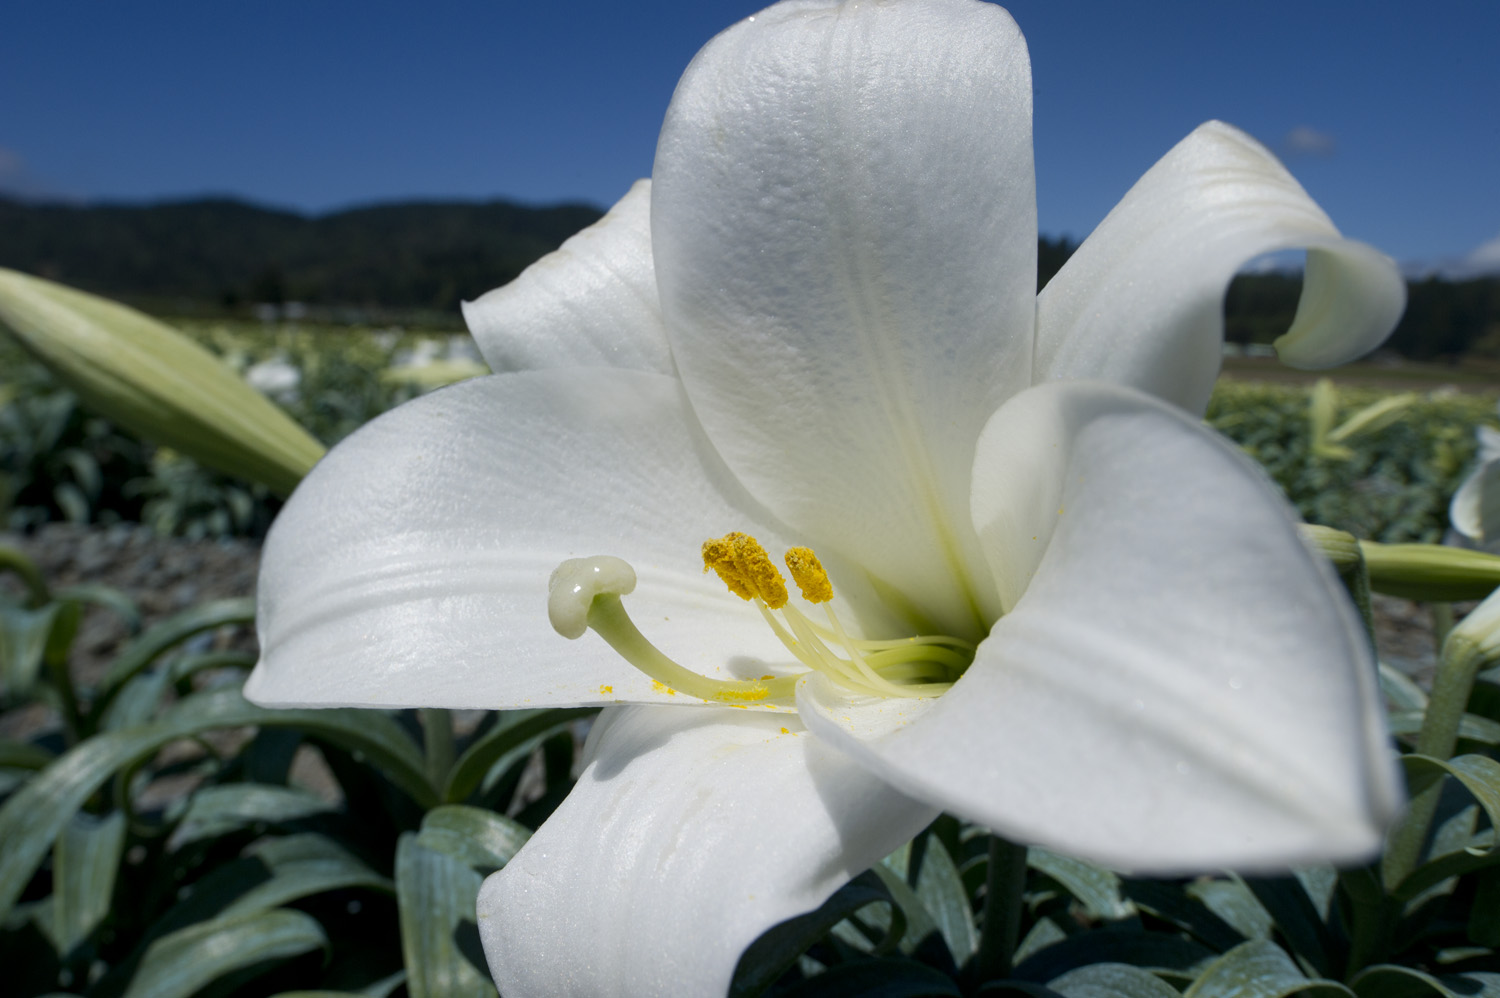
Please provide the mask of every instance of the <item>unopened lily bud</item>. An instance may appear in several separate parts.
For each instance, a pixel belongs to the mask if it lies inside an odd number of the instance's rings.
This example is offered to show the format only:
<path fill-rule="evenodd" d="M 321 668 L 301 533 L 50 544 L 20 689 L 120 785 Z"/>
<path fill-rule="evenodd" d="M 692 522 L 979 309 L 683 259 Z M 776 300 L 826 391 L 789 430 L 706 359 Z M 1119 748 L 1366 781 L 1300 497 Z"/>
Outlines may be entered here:
<path fill-rule="evenodd" d="M 1354 535 L 1327 526 L 1311 524 L 1302 524 L 1300 530 L 1304 541 L 1321 551 L 1333 564 L 1341 576 L 1351 571 L 1357 570 L 1362 560 L 1360 543 Z"/>
<path fill-rule="evenodd" d="M 1363 540 L 1360 545 L 1368 572 L 1371 590 L 1391 595 L 1427 601 L 1451 601 L 1484 599 L 1500 585 L 1500 556 L 1447 546 L 1424 544 L 1383 544 Z"/>
<path fill-rule="evenodd" d="M 325 452 L 325 447 L 209 352 L 157 320 L 116 302 L 0 267 L 0 321 L 11 328 L 23 344 L 90 408 L 143 438 L 174 449 L 207 466 L 268 486 L 279 495 L 287 495 Z"/>

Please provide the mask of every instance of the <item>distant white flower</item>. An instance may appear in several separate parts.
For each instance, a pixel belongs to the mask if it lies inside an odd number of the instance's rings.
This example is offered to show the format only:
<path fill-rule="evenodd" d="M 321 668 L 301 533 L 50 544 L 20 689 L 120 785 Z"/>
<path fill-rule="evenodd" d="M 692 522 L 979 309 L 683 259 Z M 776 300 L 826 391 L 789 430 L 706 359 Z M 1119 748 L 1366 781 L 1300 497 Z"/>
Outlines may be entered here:
<path fill-rule="evenodd" d="M 1389 259 L 1340 235 L 1275 159 L 1246 135 L 1216 122 L 1200 127 L 1146 174 L 1038 297 L 1029 64 L 1023 39 L 1004 10 L 971 0 L 792 1 L 750 17 L 711 42 L 688 68 L 666 116 L 654 168 L 603 220 L 465 312 L 486 359 L 501 374 L 439 391 L 377 420 L 334 449 L 288 504 L 267 541 L 260 588 L 262 658 L 245 692 L 265 704 L 486 707 L 605 704 L 577 788 L 480 897 L 480 930 L 504 994 L 723 994 L 741 950 L 768 926 L 811 908 L 946 809 L 1014 837 L 1145 872 L 1365 858 L 1375 850 L 1398 797 L 1365 637 L 1330 571 L 1301 544 L 1292 514 L 1252 465 L 1198 423 L 1221 358 L 1223 289 L 1243 261 L 1269 250 L 1307 246 L 1306 307 L 1277 349 L 1303 367 L 1336 363 L 1376 346 L 1400 314 L 1403 284 Z M 832 615 L 781 594 L 759 549 L 731 532 L 756 535 L 772 552 L 813 547 L 833 584 Z M 823 574 L 799 551 L 791 575 L 820 586 Z"/>
<path fill-rule="evenodd" d="M 246 369 L 243 376 L 248 383 L 259 392 L 279 402 L 288 403 L 297 401 L 303 372 L 283 356 L 278 355 L 257 363 Z"/>
<path fill-rule="evenodd" d="M 1452 498 L 1449 514 L 1452 527 L 1477 548 L 1500 554 L 1500 430 L 1481 424 L 1476 429 L 1478 444 L 1475 469 L 1461 485 Z"/>

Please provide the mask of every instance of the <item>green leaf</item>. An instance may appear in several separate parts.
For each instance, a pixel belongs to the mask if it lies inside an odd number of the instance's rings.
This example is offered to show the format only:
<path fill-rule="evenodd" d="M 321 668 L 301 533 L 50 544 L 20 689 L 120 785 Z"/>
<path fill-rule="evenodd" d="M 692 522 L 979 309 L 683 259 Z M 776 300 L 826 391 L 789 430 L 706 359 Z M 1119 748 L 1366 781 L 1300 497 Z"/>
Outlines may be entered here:
<path fill-rule="evenodd" d="M 1226 952 L 1241 944 L 1245 938 L 1228 923 L 1200 901 L 1187 894 L 1181 885 L 1161 881 L 1126 879 L 1122 881 L 1122 893 L 1141 908 L 1182 927 L 1215 950 Z"/>
<path fill-rule="evenodd" d="M 147 667 L 166 651 L 196 634 L 226 625 L 253 623 L 255 615 L 255 601 L 249 597 L 211 601 L 186 610 L 152 627 L 133 641 L 111 665 L 100 682 L 96 696 L 95 712 L 100 714 L 128 680 Z"/>
<path fill-rule="evenodd" d="M 435 795 L 425 779 L 423 759 L 414 742 L 388 716 L 376 712 L 351 710 L 266 710 L 247 703 L 237 689 L 225 688 L 197 694 L 180 701 L 156 723 L 98 735 L 79 744 L 30 780 L 0 806 L 0 842 L 7 844 L 0 856 L 0 923 L 5 917 L 68 819 L 113 773 L 141 761 L 173 741 L 216 728 L 259 725 L 298 728 L 352 750 L 360 751 L 424 806 L 435 804 Z"/>
<path fill-rule="evenodd" d="M 889 959 L 863 959 L 833 966 L 816 976 L 779 992 L 780 998 L 930 998 L 951 996 L 958 998 L 961 993 L 955 982 L 937 970 L 912 961 Z"/>
<path fill-rule="evenodd" d="M 1098 963 L 1076 969 L 1049 982 L 1049 988 L 1066 998 L 1180 998 L 1179 992 L 1164 981 L 1147 971 L 1127 964 L 1113 963 Z"/>
<path fill-rule="evenodd" d="M 179 847 L 191 842 L 214 838 L 254 824 L 280 824 L 336 810 L 335 806 L 304 790 L 267 784 L 236 783 L 201 788 L 193 794 L 173 834 L 173 845 Z"/>
<path fill-rule="evenodd" d="M 1243 882 L 1231 879 L 1215 879 L 1195 882 L 1186 886 L 1185 893 L 1203 903 L 1207 908 L 1226 922 L 1246 939 L 1270 939 L 1272 918 Z"/>
<path fill-rule="evenodd" d="M 462 802 L 480 787 L 487 773 L 505 756 L 528 754 L 550 733 L 559 727 L 597 713 L 596 708 L 568 708 L 562 709 L 509 711 L 503 713 L 496 725 L 473 743 L 457 760 L 450 771 L 442 795 L 444 802 Z"/>
<path fill-rule="evenodd" d="M 1317 906 L 1298 877 L 1246 877 L 1244 882 L 1276 926 L 1291 949 L 1319 973 L 1328 974 L 1334 970 L 1331 959 L 1332 941 Z"/>
<path fill-rule="evenodd" d="M 327 937 L 318 922 L 302 912 L 279 909 L 224 917 L 198 923 L 158 939 L 148 947 L 122 998 L 187 998 L 211 982 L 235 971 L 246 970 L 306 953 L 318 948 L 329 949 Z"/>
<path fill-rule="evenodd" d="M 65 956 L 88 937 L 109 913 L 126 835 L 126 820 L 123 812 L 116 811 L 101 819 L 82 812 L 74 814 L 54 845 L 51 937 L 60 955 Z"/>
<path fill-rule="evenodd" d="M 915 888 L 916 895 L 937 924 L 956 964 L 961 966 L 978 950 L 979 936 L 971 905 L 960 874 L 938 835 L 930 834 L 925 837 Z"/>
<path fill-rule="evenodd" d="M 1208 966 L 1186 992 L 1184 998 L 1288 998 L 1294 994 L 1332 998 L 1351 995 L 1350 990 L 1333 981 L 1309 980 L 1286 953 L 1274 944 L 1264 940 L 1251 940 L 1235 948 Z"/>
<path fill-rule="evenodd" d="M 1466 713 L 1461 716 L 1458 731 L 1458 737 L 1489 745 L 1500 745 L 1500 722 L 1473 713 Z M 1415 735 L 1419 733 L 1425 712 L 1421 710 L 1409 710 L 1392 713 L 1389 717 L 1390 731 L 1397 735 Z"/>
<path fill-rule="evenodd" d="M 532 834 L 529 829 L 507 816 L 464 805 L 444 805 L 429 811 L 423 820 L 417 841 L 423 847 L 448 856 L 485 874 L 504 867 Z"/>
<path fill-rule="evenodd" d="M 1500 866 L 1485 870 L 1476 879 L 1474 900 L 1471 908 L 1467 931 L 1470 940 L 1481 946 L 1492 948 L 1500 947 Z"/>
<path fill-rule="evenodd" d="M 1414 796 L 1445 776 L 1454 776 L 1486 812 L 1492 828 L 1500 828 L 1500 763 L 1485 756 L 1465 755 L 1446 761 L 1419 755 L 1402 756 L 1410 792 Z M 1392 891 L 1393 896 L 1402 900 L 1410 900 L 1445 879 L 1500 862 L 1500 853 L 1495 849 L 1496 837 L 1492 830 L 1485 834 L 1483 845 L 1472 845 L 1463 850 L 1436 856 L 1417 868 Z"/>
<path fill-rule="evenodd" d="M 889 940 L 889 944 L 897 945 L 903 953 L 911 954 L 928 936 L 941 936 L 938 924 L 914 891 L 898 873 L 881 863 L 874 866 L 871 871 L 879 878 L 889 893 L 893 904 L 900 909 L 901 919 L 885 918 L 877 914 L 870 921 L 889 933 L 899 929 L 900 934 Z"/>
<path fill-rule="evenodd" d="M 0 695 L 18 699 L 27 697 L 35 685 L 43 663 L 49 636 L 63 604 L 53 602 L 34 609 L 27 609 L 0 603 Z"/>
<path fill-rule="evenodd" d="M 34 744 L 9 740 L 0 740 L 0 768 L 8 768 L 38 770 L 44 768 L 55 758 L 54 754 L 39 746 Z"/>
<path fill-rule="evenodd" d="M 866 906 L 879 901 L 891 902 L 890 895 L 879 878 L 867 872 L 842 887 L 817 909 L 773 926 L 747 947 L 738 963 L 729 989 L 728 998 L 753 998 L 763 993 L 809 948 L 825 936 L 837 924 Z"/>
<path fill-rule="evenodd" d="M 1416 969 L 1387 964 L 1370 967 L 1358 974 L 1351 983 L 1358 998 L 1500 998 L 1500 975 L 1486 972 L 1474 972 L 1437 977 Z"/>
<path fill-rule="evenodd" d="M 407 974 L 407 987 L 411 998 L 493 998 L 497 995 L 486 971 L 477 927 L 476 900 L 483 878 L 464 863 L 419 845 L 414 834 L 405 832 L 397 845 L 396 876 L 403 956 Z"/>
<path fill-rule="evenodd" d="M 1121 880 L 1115 873 L 1081 860 L 1056 854 L 1034 846 L 1028 853 L 1028 865 L 1056 881 L 1085 906 L 1091 916 L 1102 921 L 1113 921 L 1128 917 L 1134 912 L 1121 896 Z"/>
<path fill-rule="evenodd" d="M 272 872 L 271 879 L 253 886 L 223 909 L 221 917 L 277 908 L 300 898 L 323 892 L 351 888 L 364 888 L 389 893 L 394 889 L 390 880 L 377 874 L 325 836 L 308 834 L 265 840 L 246 853 L 265 862 Z"/>
<path fill-rule="evenodd" d="M 72 602 L 101 606 L 115 613 L 120 619 L 129 634 L 138 634 L 142 622 L 139 608 L 134 600 L 124 591 L 99 583 L 79 583 L 57 589 L 53 597 L 59 602 Z"/>
<path fill-rule="evenodd" d="M 1193 977 L 1216 957 L 1213 952 L 1197 942 L 1167 933 L 1106 930 L 1083 933 L 1067 937 L 1041 950 L 1018 964 L 1013 973 L 1014 978 L 1032 981 L 1052 980 L 1075 968 L 1102 962 L 1125 963 L 1171 977 Z"/>

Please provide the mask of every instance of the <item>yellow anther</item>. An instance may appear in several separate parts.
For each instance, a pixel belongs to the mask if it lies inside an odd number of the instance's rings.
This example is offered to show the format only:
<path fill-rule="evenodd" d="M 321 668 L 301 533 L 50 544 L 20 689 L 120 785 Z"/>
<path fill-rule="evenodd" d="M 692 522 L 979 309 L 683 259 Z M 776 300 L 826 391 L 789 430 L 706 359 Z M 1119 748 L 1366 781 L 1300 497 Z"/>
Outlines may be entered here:
<path fill-rule="evenodd" d="M 705 541 L 701 549 L 706 572 L 711 568 L 733 593 L 748 601 L 758 597 L 774 610 L 786 605 L 788 596 L 784 581 L 762 546 L 756 539 L 740 532 L 731 532 L 722 538 Z"/>
<path fill-rule="evenodd" d="M 790 574 L 797 585 L 804 599 L 813 603 L 822 603 L 831 600 L 833 596 L 833 590 L 826 571 L 813 551 L 806 547 L 793 547 L 786 552 L 785 561 Z"/>
<path fill-rule="evenodd" d="M 787 604 L 788 594 L 783 578 L 765 550 L 756 539 L 744 534 L 736 534 L 732 543 L 734 559 L 737 571 L 757 596 L 771 609 L 779 609 Z"/>
<path fill-rule="evenodd" d="M 705 541 L 701 548 L 705 571 L 713 570 L 727 586 L 731 592 L 748 601 L 754 598 L 755 592 L 739 571 L 734 558 L 734 543 L 737 538 L 745 536 L 737 532 L 732 532 L 724 537 Z"/>

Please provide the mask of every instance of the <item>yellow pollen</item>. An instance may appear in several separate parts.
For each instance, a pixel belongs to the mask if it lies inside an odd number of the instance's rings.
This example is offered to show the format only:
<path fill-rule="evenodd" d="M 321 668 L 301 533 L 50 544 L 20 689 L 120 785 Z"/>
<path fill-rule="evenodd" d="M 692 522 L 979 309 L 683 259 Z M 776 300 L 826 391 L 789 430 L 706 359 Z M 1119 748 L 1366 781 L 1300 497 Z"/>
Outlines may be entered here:
<path fill-rule="evenodd" d="M 608 694 L 613 692 L 613 685 L 601 685 L 599 688 L 599 694 Z"/>
<path fill-rule="evenodd" d="M 793 547 L 786 552 L 785 561 L 790 574 L 797 585 L 804 599 L 813 603 L 822 603 L 831 600 L 833 596 L 833 590 L 827 574 L 814 552 L 808 547 Z"/>
<path fill-rule="evenodd" d="M 780 727 L 780 734 L 790 734 L 789 729 L 785 727 Z"/>
<path fill-rule="evenodd" d="M 748 601 L 754 598 L 756 594 L 745 578 L 741 575 L 734 558 L 734 542 L 744 534 L 733 532 L 724 537 L 705 541 L 701 549 L 705 572 L 713 570 L 729 589 L 733 593 Z"/>
<path fill-rule="evenodd" d="M 740 532 L 733 532 L 719 539 L 712 539 L 703 543 L 702 552 L 706 571 L 712 568 L 733 593 L 747 600 L 759 598 L 772 609 L 779 609 L 787 603 L 788 595 L 783 578 L 765 550 L 755 538 Z"/>

